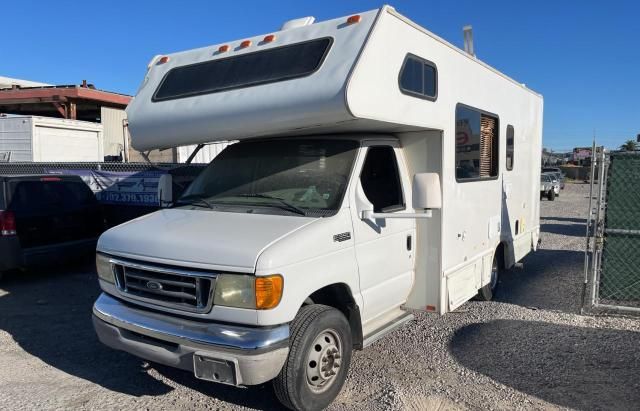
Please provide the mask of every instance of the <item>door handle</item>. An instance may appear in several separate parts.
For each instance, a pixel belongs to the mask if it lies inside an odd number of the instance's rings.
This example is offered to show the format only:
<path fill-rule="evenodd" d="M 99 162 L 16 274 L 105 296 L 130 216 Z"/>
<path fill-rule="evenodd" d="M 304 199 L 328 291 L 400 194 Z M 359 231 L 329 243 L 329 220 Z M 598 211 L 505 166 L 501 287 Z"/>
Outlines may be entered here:
<path fill-rule="evenodd" d="M 406 241 L 406 246 L 408 251 L 411 251 L 412 249 L 412 235 L 408 235 Z"/>

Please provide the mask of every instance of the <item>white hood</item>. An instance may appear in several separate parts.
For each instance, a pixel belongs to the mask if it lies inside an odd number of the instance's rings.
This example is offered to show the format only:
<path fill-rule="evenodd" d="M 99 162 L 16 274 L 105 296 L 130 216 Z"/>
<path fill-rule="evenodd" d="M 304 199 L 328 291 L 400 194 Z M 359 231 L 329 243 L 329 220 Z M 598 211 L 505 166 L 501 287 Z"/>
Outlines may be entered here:
<path fill-rule="evenodd" d="M 101 236 L 98 243 L 97 251 L 126 257 L 139 258 L 147 261 L 209 269 L 253 272 L 259 255 L 267 247 L 281 238 L 316 220 L 308 217 L 222 212 L 202 210 L 170 209 L 155 212 L 110 229 Z"/>

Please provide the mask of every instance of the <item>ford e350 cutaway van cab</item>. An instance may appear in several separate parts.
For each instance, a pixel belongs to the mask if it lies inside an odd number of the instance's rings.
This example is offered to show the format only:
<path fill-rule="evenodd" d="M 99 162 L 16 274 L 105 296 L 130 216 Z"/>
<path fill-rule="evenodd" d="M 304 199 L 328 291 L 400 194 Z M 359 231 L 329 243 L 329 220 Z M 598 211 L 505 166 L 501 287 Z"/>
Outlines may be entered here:
<path fill-rule="evenodd" d="M 539 194 L 542 97 L 386 7 L 317 24 L 310 18 L 290 21 L 279 32 L 154 58 L 133 103 L 127 108 L 133 145 L 139 150 L 237 140 L 213 160 L 173 206 L 121 225 L 101 235 L 97 248 L 97 269 L 103 293 L 94 304 L 94 325 L 102 343 L 152 361 L 192 371 L 197 378 L 238 386 L 259 384 L 272 380 L 281 403 L 293 409 L 321 409 L 339 394 L 347 375 L 353 349 L 361 349 L 412 319 L 411 309 L 446 314 L 475 296 L 490 300 L 502 269 L 512 266 L 537 246 L 539 231 Z"/>

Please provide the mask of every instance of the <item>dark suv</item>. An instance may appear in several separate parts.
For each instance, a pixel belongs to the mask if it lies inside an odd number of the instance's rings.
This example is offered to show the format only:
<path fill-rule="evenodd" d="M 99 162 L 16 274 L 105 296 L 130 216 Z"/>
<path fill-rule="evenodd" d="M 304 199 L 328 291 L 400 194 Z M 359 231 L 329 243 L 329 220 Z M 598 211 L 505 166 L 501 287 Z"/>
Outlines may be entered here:
<path fill-rule="evenodd" d="M 95 251 L 96 240 L 105 227 L 100 207 L 92 191 L 78 176 L 28 175 L 26 176 L 0 176 L 0 276 L 3 271 L 68 260 Z"/>

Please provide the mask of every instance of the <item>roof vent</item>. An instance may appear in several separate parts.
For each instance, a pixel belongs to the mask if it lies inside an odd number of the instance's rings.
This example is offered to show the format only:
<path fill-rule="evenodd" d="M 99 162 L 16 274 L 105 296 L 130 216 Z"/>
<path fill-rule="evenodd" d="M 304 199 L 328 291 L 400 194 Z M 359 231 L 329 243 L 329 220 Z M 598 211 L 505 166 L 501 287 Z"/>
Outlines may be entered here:
<path fill-rule="evenodd" d="M 463 27 L 464 49 L 464 51 L 468 54 L 474 57 L 475 57 L 472 26 L 471 25 L 467 25 Z"/>
<path fill-rule="evenodd" d="M 309 17 L 306 17 L 295 19 L 290 20 L 285 22 L 281 28 L 280 30 L 282 31 L 300 27 L 302 27 L 313 24 L 315 20 L 315 17 L 311 16 L 307 16 Z"/>

